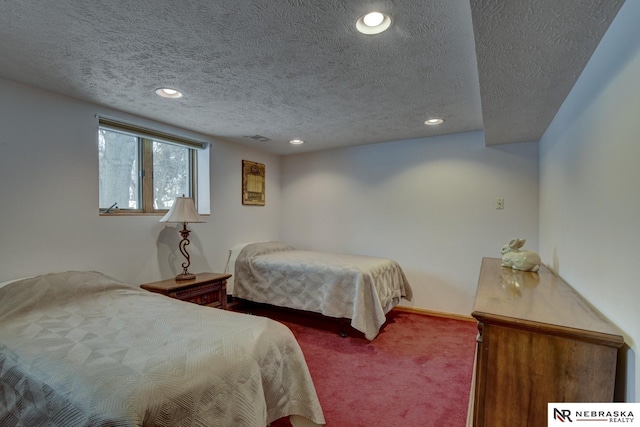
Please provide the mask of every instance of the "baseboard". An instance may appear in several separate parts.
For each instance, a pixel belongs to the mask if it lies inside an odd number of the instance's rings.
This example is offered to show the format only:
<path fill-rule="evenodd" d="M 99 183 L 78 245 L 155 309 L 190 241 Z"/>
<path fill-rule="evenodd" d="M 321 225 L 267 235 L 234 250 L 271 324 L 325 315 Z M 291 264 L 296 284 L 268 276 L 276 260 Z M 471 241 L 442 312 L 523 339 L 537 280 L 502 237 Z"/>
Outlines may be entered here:
<path fill-rule="evenodd" d="M 401 306 L 396 306 L 393 310 L 411 313 L 426 315 L 437 317 L 449 318 L 452 319 L 473 322 L 477 320 L 472 317 L 459 314 L 443 312 L 425 309 L 411 307 Z"/>

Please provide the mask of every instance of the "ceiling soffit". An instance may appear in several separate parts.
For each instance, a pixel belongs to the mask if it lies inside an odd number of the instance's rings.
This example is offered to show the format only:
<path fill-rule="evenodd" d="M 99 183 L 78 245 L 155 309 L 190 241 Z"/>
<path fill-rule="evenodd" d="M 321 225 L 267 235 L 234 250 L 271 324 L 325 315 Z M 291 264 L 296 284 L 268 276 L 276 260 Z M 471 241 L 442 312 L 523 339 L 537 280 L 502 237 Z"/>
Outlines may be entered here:
<path fill-rule="evenodd" d="M 576 0 L 568 1 L 546 0 L 523 1 L 471 0 L 472 15 L 486 145 L 536 141 L 541 138 L 575 83 L 602 37 L 615 17 L 625 0 Z"/>

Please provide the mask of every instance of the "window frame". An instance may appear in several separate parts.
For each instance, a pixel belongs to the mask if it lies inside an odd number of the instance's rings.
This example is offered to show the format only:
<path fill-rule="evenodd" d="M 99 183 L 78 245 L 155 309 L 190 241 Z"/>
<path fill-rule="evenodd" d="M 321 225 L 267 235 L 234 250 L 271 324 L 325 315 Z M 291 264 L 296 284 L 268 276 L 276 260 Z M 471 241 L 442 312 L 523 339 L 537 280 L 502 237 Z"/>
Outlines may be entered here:
<path fill-rule="evenodd" d="M 138 171 L 140 192 L 139 196 L 141 208 L 137 209 L 125 208 L 116 208 L 107 212 L 108 208 L 98 206 L 100 216 L 163 216 L 169 209 L 155 209 L 153 205 L 154 196 L 153 175 L 153 143 L 156 142 L 175 145 L 189 149 L 189 179 L 190 195 L 198 208 L 198 176 L 198 160 L 199 156 L 198 151 L 208 149 L 207 143 L 138 126 L 103 117 L 98 117 L 97 139 L 99 139 L 99 132 L 104 129 L 131 135 L 137 139 L 138 149 Z"/>

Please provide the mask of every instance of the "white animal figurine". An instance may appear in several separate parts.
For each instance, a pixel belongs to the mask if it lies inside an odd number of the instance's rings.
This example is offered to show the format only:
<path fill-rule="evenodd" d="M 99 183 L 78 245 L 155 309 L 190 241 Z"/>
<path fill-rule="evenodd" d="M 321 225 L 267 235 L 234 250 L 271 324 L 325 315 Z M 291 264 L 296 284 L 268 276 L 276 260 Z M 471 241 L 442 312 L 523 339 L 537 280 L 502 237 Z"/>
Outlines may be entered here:
<path fill-rule="evenodd" d="M 501 248 L 502 260 L 502 266 L 511 268 L 515 270 L 537 272 L 539 269 L 541 264 L 541 260 L 538 254 L 532 251 L 520 251 L 526 240 L 527 239 L 513 239 L 506 245 Z"/>

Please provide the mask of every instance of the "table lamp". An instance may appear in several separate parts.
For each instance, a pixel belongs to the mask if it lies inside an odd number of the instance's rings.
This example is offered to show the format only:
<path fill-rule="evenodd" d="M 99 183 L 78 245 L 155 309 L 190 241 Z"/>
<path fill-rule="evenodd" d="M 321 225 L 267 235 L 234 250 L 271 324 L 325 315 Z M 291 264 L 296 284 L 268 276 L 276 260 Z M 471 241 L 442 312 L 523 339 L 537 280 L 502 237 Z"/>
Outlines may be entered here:
<path fill-rule="evenodd" d="M 188 268 L 190 264 L 190 257 L 185 247 L 191 243 L 188 238 L 190 231 L 187 227 L 187 223 L 203 223 L 205 222 L 199 215 L 195 207 L 193 199 L 183 196 L 177 197 L 175 202 L 167 213 L 159 222 L 178 223 L 182 223 L 183 227 L 179 231 L 183 239 L 179 242 L 179 250 L 186 259 L 186 262 L 182 263 L 183 271 L 174 278 L 178 281 L 195 279 L 195 274 L 189 273 Z"/>

